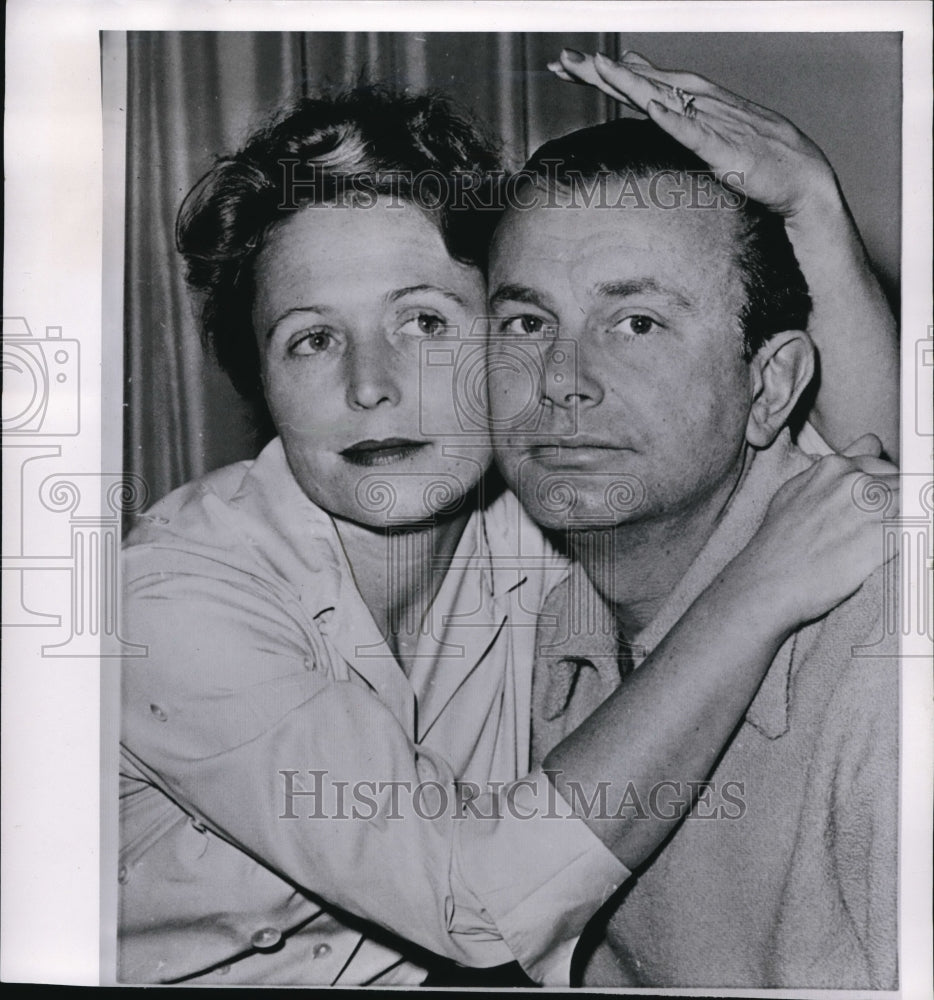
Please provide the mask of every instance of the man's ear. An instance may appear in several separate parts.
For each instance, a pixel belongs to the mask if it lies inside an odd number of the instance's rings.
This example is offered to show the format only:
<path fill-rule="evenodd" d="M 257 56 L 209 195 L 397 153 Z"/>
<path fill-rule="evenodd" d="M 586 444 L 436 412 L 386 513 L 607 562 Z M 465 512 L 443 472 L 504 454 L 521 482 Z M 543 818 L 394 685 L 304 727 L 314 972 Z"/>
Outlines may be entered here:
<path fill-rule="evenodd" d="M 802 331 L 784 331 L 769 338 L 758 351 L 750 363 L 753 393 L 751 407 L 747 422 L 746 439 L 752 446 L 760 448 L 768 447 L 788 421 L 801 395 L 815 373 L 815 348 L 808 334 Z"/>

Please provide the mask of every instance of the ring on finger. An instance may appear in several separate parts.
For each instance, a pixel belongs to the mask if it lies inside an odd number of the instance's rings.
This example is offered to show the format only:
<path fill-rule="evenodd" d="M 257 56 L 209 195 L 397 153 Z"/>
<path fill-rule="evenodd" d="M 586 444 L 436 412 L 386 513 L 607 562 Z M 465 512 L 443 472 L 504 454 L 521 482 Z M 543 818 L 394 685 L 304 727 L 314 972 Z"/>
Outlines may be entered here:
<path fill-rule="evenodd" d="M 696 103 L 696 96 L 685 91 L 678 87 L 673 87 L 674 96 L 678 98 L 681 103 L 681 114 L 688 118 L 695 118 L 697 114 Z"/>

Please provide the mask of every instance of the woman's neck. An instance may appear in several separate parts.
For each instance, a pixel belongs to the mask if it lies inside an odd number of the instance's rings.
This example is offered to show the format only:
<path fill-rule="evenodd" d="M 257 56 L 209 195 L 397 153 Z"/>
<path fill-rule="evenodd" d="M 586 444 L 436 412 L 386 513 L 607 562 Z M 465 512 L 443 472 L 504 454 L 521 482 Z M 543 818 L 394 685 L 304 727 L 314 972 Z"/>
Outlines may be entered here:
<path fill-rule="evenodd" d="M 357 588 L 375 621 L 406 674 L 410 673 L 417 642 L 425 617 L 439 590 L 470 516 L 469 511 L 428 524 L 385 529 L 368 527 L 355 522 L 334 518 L 334 522 Z"/>

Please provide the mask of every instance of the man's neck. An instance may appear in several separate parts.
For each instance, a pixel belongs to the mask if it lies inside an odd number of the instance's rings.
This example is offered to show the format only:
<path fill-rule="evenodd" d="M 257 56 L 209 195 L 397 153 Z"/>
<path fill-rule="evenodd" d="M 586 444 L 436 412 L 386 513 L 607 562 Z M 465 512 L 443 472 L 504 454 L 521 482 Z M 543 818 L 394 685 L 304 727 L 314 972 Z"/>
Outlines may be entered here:
<path fill-rule="evenodd" d="M 731 480 L 709 497 L 692 508 L 608 529 L 576 532 L 570 537 L 570 547 L 575 559 L 580 563 L 594 587 L 615 613 L 618 629 L 622 636 L 631 640 L 654 620 L 663 605 L 708 541 L 744 477 L 751 455 L 747 455 L 742 467 Z"/>

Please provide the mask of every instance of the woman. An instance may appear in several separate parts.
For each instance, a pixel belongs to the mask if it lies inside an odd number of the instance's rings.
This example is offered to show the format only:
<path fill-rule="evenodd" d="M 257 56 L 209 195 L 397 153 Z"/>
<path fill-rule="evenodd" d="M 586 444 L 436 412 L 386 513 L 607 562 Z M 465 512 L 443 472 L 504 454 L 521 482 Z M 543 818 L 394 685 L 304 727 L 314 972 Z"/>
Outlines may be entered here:
<path fill-rule="evenodd" d="M 476 212 L 496 163 L 473 128 L 439 100 L 368 93 L 303 104 L 217 166 L 189 197 L 180 215 L 179 240 L 193 287 L 202 294 L 205 334 L 241 392 L 263 393 L 279 435 L 254 462 L 225 468 L 172 494 L 152 509 L 125 547 L 127 633 L 150 646 L 149 658 L 124 665 L 120 978 L 137 981 L 414 984 L 442 957 L 482 967 L 518 960 L 537 981 L 566 981 L 569 955 L 588 916 L 671 829 L 678 817 L 654 817 L 637 830 L 618 822 L 603 842 L 574 817 L 543 773 L 528 771 L 530 675 L 537 611 L 568 569 L 512 498 L 487 478 L 490 444 L 483 427 L 465 421 L 451 393 L 421 391 L 429 374 L 450 372 L 452 351 L 475 347 L 462 337 L 486 311 L 482 266 L 491 213 Z M 652 721 L 620 747 L 619 769 L 677 756 L 684 780 L 704 778 L 782 641 L 802 615 L 818 616 L 854 590 L 875 564 L 875 525 L 844 518 L 854 475 L 877 464 L 853 458 L 843 475 L 828 466 L 776 498 L 763 529 L 715 592 L 701 598 L 643 666 L 628 710 Z M 803 579 L 794 606 L 748 570 L 761 559 L 792 569 L 809 553 L 815 490 L 833 497 L 840 530 L 825 538 L 824 574 Z M 687 661 L 708 684 L 701 698 L 676 668 Z M 471 176 L 468 210 L 454 200 L 451 179 Z"/>

